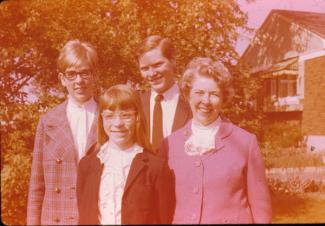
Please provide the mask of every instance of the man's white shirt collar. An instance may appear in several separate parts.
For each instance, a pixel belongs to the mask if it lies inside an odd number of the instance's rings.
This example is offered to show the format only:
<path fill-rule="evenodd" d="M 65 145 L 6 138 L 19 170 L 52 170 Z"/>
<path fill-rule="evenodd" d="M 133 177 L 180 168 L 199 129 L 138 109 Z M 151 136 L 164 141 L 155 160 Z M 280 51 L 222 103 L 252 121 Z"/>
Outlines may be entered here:
<path fill-rule="evenodd" d="M 177 84 L 175 83 L 174 82 L 173 86 L 168 89 L 168 90 L 161 94 L 162 96 L 163 94 L 164 100 L 162 101 L 167 101 L 173 99 L 177 94 L 177 98 L 179 94 L 179 88 Z M 151 99 L 154 100 L 155 100 L 155 98 L 158 94 L 157 92 L 152 89 L 151 90 Z"/>
<path fill-rule="evenodd" d="M 165 137 L 169 136 L 172 132 L 172 128 L 179 98 L 179 88 L 177 83 L 174 83 L 173 86 L 163 93 L 162 94 L 164 98 L 161 102 L 162 109 L 163 113 L 163 133 L 164 137 Z M 152 137 L 153 121 L 153 113 L 155 102 L 155 97 L 159 94 L 153 90 L 151 90 L 150 105 L 150 141 L 152 141 Z"/>
<path fill-rule="evenodd" d="M 85 109 L 87 111 L 91 112 L 95 112 L 97 107 L 97 105 L 93 97 L 89 100 L 82 104 L 81 105 L 79 104 L 69 96 L 68 97 L 68 102 L 67 106 L 68 108 L 79 109 Z"/>

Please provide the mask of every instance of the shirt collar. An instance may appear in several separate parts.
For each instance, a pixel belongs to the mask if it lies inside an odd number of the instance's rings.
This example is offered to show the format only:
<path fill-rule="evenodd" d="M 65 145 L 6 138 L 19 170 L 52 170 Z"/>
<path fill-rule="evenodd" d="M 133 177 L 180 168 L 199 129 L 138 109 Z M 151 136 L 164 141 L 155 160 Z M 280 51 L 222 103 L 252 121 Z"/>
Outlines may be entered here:
<path fill-rule="evenodd" d="M 85 109 L 86 111 L 95 112 L 96 110 L 96 103 L 93 97 L 89 100 L 81 105 L 77 104 L 76 101 L 74 101 L 69 95 L 68 97 L 68 102 L 67 107 L 73 109 L 80 109 L 78 110 Z"/>
<path fill-rule="evenodd" d="M 192 122 L 192 134 L 189 138 L 185 143 L 184 147 L 185 152 L 189 155 L 201 155 L 205 153 L 209 152 L 215 149 L 216 144 L 215 137 L 217 132 L 218 132 L 221 122 L 220 115 L 215 121 L 206 126 L 203 125 L 199 123 L 194 120 Z"/>
<path fill-rule="evenodd" d="M 143 151 L 143 148 L 137 144 L 136 143 L 132 146 L 129 148 L 125 150 L 121 150 L 113 147 L 110 145 L 109 146 L 109 142 L 107 140 L 101 147 L 98 153 L 97 152 L 97 157 L 100 159 L 101 163 L 107 162 L 106 161 L 109 155 L 108 154 L 109 152 L 114 153 L 118 153 L 122 155 L 134 155 Z"/>
<path fill-rule="evenodd" d="M 164 100 L 170 100 L 174 98 L 175 96 L 179 94 L 179 88 L 176 82 L 175 82 L 172 87 L 171 87 L 166 91 L 162 94 L 164 98 Z M 155 98 L 158 94 L 157 92 L 152 89 L 151 91 L 152 93 L 151 98 L 155 99 Z"/>

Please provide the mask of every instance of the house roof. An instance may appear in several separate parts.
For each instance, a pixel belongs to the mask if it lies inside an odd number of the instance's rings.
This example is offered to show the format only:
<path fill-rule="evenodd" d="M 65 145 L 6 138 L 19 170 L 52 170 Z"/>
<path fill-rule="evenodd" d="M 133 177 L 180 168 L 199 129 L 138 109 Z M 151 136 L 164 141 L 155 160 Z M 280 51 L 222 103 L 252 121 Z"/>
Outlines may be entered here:
<path fill-rule="evenodd" d="M 274 9 L 269 14 L 257 31 L 253 40 L 244 51 L 239 62 L 242 63 L 247 63 L 251 68 L 251 73 L 253 73 L 268 69 L 273 64 L 282 60 L 297 56 L 301 52 L 305 51 L 307 47 L 305 42 L 298 43 L 291 37 L 295 31 L 298 31 L 297 26 L 319 38 L 320 42 L 317 43 L 324 43 L 320 40 L 325 40 L 325 13 L 321 13 L 298 11 L 282 10 Z M 296 25 L 292 30 L 290 24 Z M 284 29 L 290 29 L 287 31 Z M 273 37 L 270 39 L 267 37 Z M 265 32 L 266 36 L 264 37 Z"/>
<path fill-rule="evenodd" d="M 325 13 L 306 12 L 302 11 L 298 11 L 280 10 L 272 10 L 270 14 L 270 15 L 275 13 L 286 18 L 287 19 L 291 22 L 293 22 L 318 35 L 323 38 L 325 38 L 325 24 L 324 26 L 325 20 Z"/>

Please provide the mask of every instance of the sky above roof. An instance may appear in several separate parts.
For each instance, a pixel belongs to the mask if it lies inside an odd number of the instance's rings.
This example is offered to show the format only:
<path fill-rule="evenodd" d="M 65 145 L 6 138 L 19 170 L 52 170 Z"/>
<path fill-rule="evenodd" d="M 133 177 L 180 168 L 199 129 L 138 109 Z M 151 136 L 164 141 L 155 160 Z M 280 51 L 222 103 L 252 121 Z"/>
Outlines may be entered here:
<path fill-rule="evenodd" d="M 262 24 L 272 9 L 281 9 L 288 10 L 301 11 L 316 12 L 325 13 L 325 0 L 237 0 L 238 3 L 243 12 L 248 14 L 248 26 L 254 29 L 258 29 Z M 241 32 L 239 39 L 237 43 L 236 48 L 237 52 L 241 55 L 244 51 L 248 45 L 251 39 L 254 35 L 254 33 L 250 34 L 245 33 Z"/>

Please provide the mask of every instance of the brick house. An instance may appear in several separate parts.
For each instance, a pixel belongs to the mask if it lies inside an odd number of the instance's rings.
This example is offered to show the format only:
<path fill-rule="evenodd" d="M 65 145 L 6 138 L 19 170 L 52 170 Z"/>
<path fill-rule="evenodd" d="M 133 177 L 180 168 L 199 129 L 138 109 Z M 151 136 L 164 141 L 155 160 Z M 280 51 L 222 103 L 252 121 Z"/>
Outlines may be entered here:
<path fill-rule="evenodd" d="M 256 33 L 255 37 L 243 54 L 239 62 L 249 67 L 250 73 L 254 76 L 260 76 L 263 80 L 262 94 L 257 101 L 257 106 L 262 107 L 265 114 L 271 120 L 280 121 L 297 122 L 305 136 L 305 141 L 309 150 L 325 150 L 325 13 L 317 13 L 296 11 L 278 10 L 272 10 Z"/>

